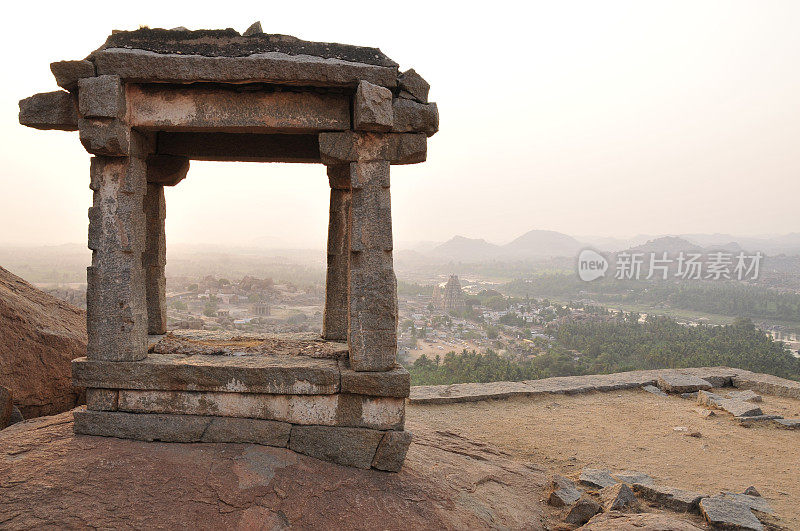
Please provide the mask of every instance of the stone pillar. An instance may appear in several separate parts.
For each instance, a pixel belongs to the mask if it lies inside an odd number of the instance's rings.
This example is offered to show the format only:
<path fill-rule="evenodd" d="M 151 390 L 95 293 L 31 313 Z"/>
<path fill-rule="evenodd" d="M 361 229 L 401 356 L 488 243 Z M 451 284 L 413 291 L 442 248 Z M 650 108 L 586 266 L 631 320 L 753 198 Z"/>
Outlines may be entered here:
<path fill-rule="evenodd" d="M 326 298 L 323 322 L 323 338 L 330 340 L 346 341 L 348 337 L 348 276 L 350 253 L 349 222 L 351 197 L 350 180 L 350 163 L 327 166 L 329 181 L 331 188 L 327 256 Z"/>
<path fill-rule="evenodd" d="M 91 188 L 94 192 L 93 206 L 89 209 L 89 248 L 93 251 L 92 264 L 87 271 L 87 329 L 88 335 L 87 356 L 91 359 L 118 361 L 137 361 L 147 357 L 147 311 L 145 295 L 145 277 L 142 265 L 142 256 L 145 249 L 145 225 L 143 206 L 146 189 L 146 167 L 143 159 L 135 156 L 94 156 L 91 161 Z"/>
<path fill-rule="evenodd" d="M 350 214 L 350 256 L 348 288 L 349 292 L 349 344 L 350 366 L 357 371 L 386 371 L 394 367 L 396 354 L 397 302 L 396 278 L 393 270 L 391 213 L 389 185 L 389 161 L 376 156 L 386 150 L 375 147 L 386 143 L 380 135 L 374 135 L 359 146 L 357 161 L 350 164 L 350 179 L 352 191 Z"/>
<path fill-rule="evenodd" d="M 144 203 L 145 225 L 146 225 L 145 250 L 142 259 L 145 272 L 146 293 L 148 324 L 148 334 L 166 334 L 166 281 L 165 277 L 166 251 L 165 218 L 166 212 L 164 190 L 164 185 L 148 183 Z"/>

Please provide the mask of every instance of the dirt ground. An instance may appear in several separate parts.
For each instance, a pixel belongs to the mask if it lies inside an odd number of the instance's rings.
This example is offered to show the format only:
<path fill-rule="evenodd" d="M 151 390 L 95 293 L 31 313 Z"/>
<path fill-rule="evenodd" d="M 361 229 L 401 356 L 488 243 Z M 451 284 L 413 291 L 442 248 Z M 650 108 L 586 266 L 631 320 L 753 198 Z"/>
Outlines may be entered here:
<path fill-rule="evenodd" d="M 769 424 L 750 428 L 741 426 L 728 414 L 719 411 L 715 417 L 703 418 L 698 412 L 699 404 L 677 397 L 662 398 L 640 390 L 626 391 L 567 396 L 559 395 L 446 405 L 410 405 L 407 412 L 408 427 L 413 431 L 415 425 L 454 432 L 476 441 L 490 442 L 521 461 L 549 466 L 553 471 L 576 478 L 583 467 L 607 468 L 613 471 L 636 470 L 650 474 L 660 484 L 698 491 L 710 495 L 725 490 L 739 493 L 752 484 L 769 500 L 779 519 L 779 523 L 791 529 L 800 529 L 800 431 L 780 429 Z M 785 417 L 800 417 L 800 400 L 765 396 L 761 407 L 765 414 L 779 414 Z M 674 427 L 687 427 L 689 432 L 700 432 L 700 437 L 687 436 L 685 431 L 675 431 Z"/>

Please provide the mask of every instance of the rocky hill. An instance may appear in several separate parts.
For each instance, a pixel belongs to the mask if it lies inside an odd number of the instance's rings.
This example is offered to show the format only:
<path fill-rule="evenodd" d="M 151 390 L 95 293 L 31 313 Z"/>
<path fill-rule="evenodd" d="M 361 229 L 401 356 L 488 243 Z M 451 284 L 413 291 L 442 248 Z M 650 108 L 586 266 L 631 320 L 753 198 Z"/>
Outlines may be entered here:
<path fill-rule="evenodd" d="M 85 312 L 39 290 L 0 266 L 0 386 L 10 389 L 15 403 L 25 418 L 56 414 L 75 407 L 79 400 L 79 392 L 71 386 L 70 360 L 85 355 L 87 338 L 86 331 Z"/>

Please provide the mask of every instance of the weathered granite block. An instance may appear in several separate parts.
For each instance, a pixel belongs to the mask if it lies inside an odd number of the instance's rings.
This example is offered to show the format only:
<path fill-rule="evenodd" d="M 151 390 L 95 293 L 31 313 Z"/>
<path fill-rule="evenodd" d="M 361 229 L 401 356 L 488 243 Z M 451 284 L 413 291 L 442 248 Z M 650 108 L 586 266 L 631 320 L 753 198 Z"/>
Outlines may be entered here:
<path fill-rule="evenodd" d="M 153 413 L 199 415 L 263 419 L 281 421 L 294 424 L 313 425 L 366 427 L 376 429 L 402 429 L 404 422 L 404 400 L 396 398 L 365 397 L 360 395 L 276 395 L 241 393 L 120 390 L 119 395 L 119 410 L 135 413 Z"/>
<path fill-rule="evenodd" d="M 94 64 L 86 60 L 69 60 L 50 63 L 50 69 L 56 80 L 57 85 L 68 90 L 73 90 L 78 87 L 78 81 L 83 78 L 87 78 L 95 76 L 95 69 Z"/>
<path fill-rule="evenodd" d="M 249 443 L 281 447 L 287 447 L 291 428 L 289 424 L 266 420 L 229 418 L 186 415 L 138 414 L 121 412 L 91 411 L 79 409 L 74 412 L 74 431 L 78 434 L 113 437 L 146 441 L 180 442 Z"/>
<path fill-rule="evenodd" d="M 372 161 L 351 163 L 351 173 L 352 183 L 350 247 L 351 251 L 376 250 L 390 251 L 393 249 L 390 194 L 389 187 L 389 161 Z"/>
<path fill-rule="evenodd" d="M 76 387 L 146 390 L 169 390 L 208 391 L 302 395 L 300 394 L 331 394 L 339 391 L 339 374 L 336 360 L 283 355 L 233 356 L 164 354 L 150 353 L 146 359 L 136 362 L 109 362 L 84 358 L 75 359 L 72 364 L 73 383 Z"/>
<path fill-rule="evenodd" d="M 640 497 L 672 510 L 683 512 L 698 512 L 698 504 L 705 496 L 700 493 L 677 488 L 645 484 L 634 483 L 632 486 L 633 491 Z"/>
<path fill-rule="evenodd" d="M 764 527 L 751 511 L 747 505 L 721 496 L 714 496 L 701 499 L 699 503 L 699 508 L 703 516 L 710 525 L 717 529 L 762 530 Z"/>
<path fill-rule="evenodd" d="M 165 271 L 166 259 L 166 242 L 165 225 L 166 209 L 164 193 L 164 189 L 162 185 L 147 183 L 147 192 L 144 198 L 145 232 L 146 230 L 145 250 L 142 256 L 143 265 L 145 272 L 147 312 L 148 318 L 148 334 L 164 334 L 167 330 L 166 285 Z"/>
<path fill-rule="evenodd" d="M 289 442 L 289 448 L 296 452 L 343 465 L 366 469 L 370 469 L 379 444 L 383 438 L 385 432 L 363 428 L 355 428 L 328 426 L 293 426 Z"/>
<path fill-rule="evenodd" d="M 126 80 L 142 82 L 233 82 L 270 83 L 312 86 L 356 86 L 362 80 L 392 89 L 397 83 L 397 67 L 371 65 L 304 55 L 292 55 L 276 52 L 260 53 L 242 57 L 209 57 L 198 55 L 161 54 L 143 50 L 116 48 L 108 48 L 94 53 L 93 57 L 98 75 L 115 74 Z"/>
<path fill-rule="evenodd" d="M 43 130 L 53 130 L 76 131 L 78 127 L 78 115 L 74 96 L 67 92 L 59 91 L 44 93 L 39 93 L 19 101 L 19 123 L 26 126 Z"/>
<path fill-rule="evenodd" d="M 122 118 L 126 112 L 125 92 L 119 76 L 110 75 L 100 75 L 102 76 L 83 78 L 78 81 L 78 92 L 79 112 L 83 118 Z"/>
<path fill-rule="evenodd" d="M 278 91 L 244 91 L 234 86 L 225 86 L 201 84 L 179 85 L 153 84 L 148 85 L 130 84 L 127 90 L 130 126 L 142 129 L 160 131 L 208 131 L 238 133 L 315 133 L 321 131 L 350 130 L 350 98 L 347 94 L 329 93 Z M 218 112 L 206 112 L 213 109 Z M 389 89 L 380 88 L 390 93 Z"/>
<path fill-rule="evenodd" d="M 551 482 L 551 491 L 548 500 L 549 504 L 556 507 L 563 507 L 570 506 L 579 500 L 582 492 L 578 490 L 572 480 L 560 475 L 555 475 Z"/>
<path fill-rule="evenodd" d="M 351 202 L 350 179 L 350 164 L 327 167 L 331 188 L 327 256 L 326 299 L 323 320 L 323 337 L 327 339 L 346 340 L 348 327 L 348 274 L 350 259 L 350 208 Z"/>
<path fill-rule="evenodd" d="M 412 440 L 412 433 L 405 431 L 388 431 L 384 435 L 379 444 L 372 462 L 372 467 L 380 470 L 392 472 L 399 472 L 404 462 L 409 447 Z"/>
<path fill-rule="evenodd" d="M 327 132 L 319 134 L 319 144 L 321 161 L 328 165 L 335 165 L 358 161 L 381 160 L 388 160 L 392 164 L 415 164 L 426 160 L 427 139 L 425 133 L 372 133 L 349 131 L 351 132 Z"/>
<path fill-rule="evenodd" d="M 175 186 L 186 177 L 190 166 L 190 159 L 186 157 L 160 154 L 149 156 L 146 161 L 147 163 L 147 183 L 158 184 L 165 186 Z"/>
<path fill-rule="evenodd" d="M 393 128 L 392 92 L 388 89 L 362 80 L 358 86 L 354 98 L 354 129 L 362 131 L 387 131 Z"/>
<path fill-rule="evenodd" d="M 340 360 L 339 365 L 341 377 L 341 389 L 342 393 L 348 393 L 372 396 L 385 396 L 403 398 L 408 397 L 410 392 L 410 375 L 406 369 L 401 366 L 397 365 L 393 369 L 383 372 L 358 372 L 351 369 L 348 360 Z"/>
<path fill-rule="evenodd" d="M 129 127 L 118 119 L 78 119 L 79 138 L 86 151 L 92 154 L 113 157 L 127 157 L 131 152 L 131 132 Z"/>
<path fill-rule="evenodd" d="M 112 389 L 100 389 L 90 388 L 86 390 L 86 406 L 88 410 L 101 411 L 116 411 L 118 408 L 119 391 Z"/>
<path fill-rule="evenodd" d="M 136 158 L 116 158 L 94 157 L 92 161 L 90 186 L 94 191 L 93 206 L 90 210 L 89 247 L 93 250 L 92 264 L 87 270 L 87 327 L 88 337 L 87 354 L 89 358 L 116 361 L 137 361 L 147 356 L 147 314 L 144 272 L 142 266 L 142 255 L 145 249 L 145 233 L 143 204 L 146 187 L 144 162 Z M 109 388 L 116 386 L 91 386 Z"/>
<path fill-rule="evenodd" d="M 694 392 L 702 390 L 708 390 L 712 388 L 711 384 L 701 378 L 691 375 L 687 375 L 674 372 L 661 375 L 658 379 L 658 387 L 664 391 L 670 393 L 683 393 Z"/>
<path fill-rule="evenodd" d="M 430 86 L 428 82 L 423 78 L 412 68 L 402 73 L 398 77 L 398 84 L 400 89 L 410 94 L 418 101 L 427 104 Z"/>
<path fill-rule="evenodd" d="M 439 126 L 439 117 L 437 103 L 422 104 L 408 99 L 399 98 L 394 100 L 392 107 L 393 109 L 393 124 L 391 130 L 394 132 L 407 133 L 405 132 L 424 133 L 429 137 L 438 132 Z"/>

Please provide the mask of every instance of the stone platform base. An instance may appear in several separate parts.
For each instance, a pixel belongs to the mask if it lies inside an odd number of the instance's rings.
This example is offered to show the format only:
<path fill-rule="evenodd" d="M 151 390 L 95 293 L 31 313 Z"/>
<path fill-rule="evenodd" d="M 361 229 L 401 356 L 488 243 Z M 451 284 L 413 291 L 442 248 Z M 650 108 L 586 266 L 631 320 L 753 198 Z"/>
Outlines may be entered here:
<path fill-rule="evenodd" d="M 410 432 L 333 426 L 305 426 L 267 420 L 213 416 L 191 415 L 132 413 L 113 411 L 91 411 L 83 408 L 74 412 L 74 432 L 80 434 L 149 441 L 191 443 L 195 442 L 216 443 L 249 443 L 288 448 L 298 453 L 348 466 L 366 469 L 373 468 L 385 471 L 396 472 L 400 470 L 412 437 Z"/>
<path fill-rule="evenodd" d="M 355 372 L 348 367 L 346 345 L 318 340 L 286 339 L 273 337 L 217 338 L 188 341 L 172 334 L 158 341 L 145 359 L 131 363 L 80 358 L 72 361 L 73 381 L 76 386 L 86 388 L 86 409 L 75 413 L 75 433 L 152 441 L 253 443 L 290 448 L 300 453 L 355 467 L 397 471 L 402 465 L 411 437 L 404 429 L 405 400 L 410 390 L 409 373 L 401 367 L 385 372 Z"/>

